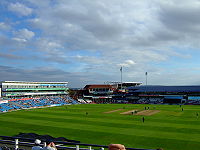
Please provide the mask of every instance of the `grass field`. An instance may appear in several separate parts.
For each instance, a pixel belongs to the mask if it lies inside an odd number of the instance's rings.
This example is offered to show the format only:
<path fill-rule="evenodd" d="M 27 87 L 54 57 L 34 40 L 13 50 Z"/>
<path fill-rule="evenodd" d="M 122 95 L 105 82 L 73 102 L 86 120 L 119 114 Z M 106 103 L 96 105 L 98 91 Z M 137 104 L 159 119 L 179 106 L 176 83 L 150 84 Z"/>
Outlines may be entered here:
<path fill-rule="evenodd" d="M 70 139 L 79 140 L 83 143 L 98 144 L 107 145 L 111 143 L 121 143 L 128 147 L 141 148 L 158 148 L 162 147 L 166 150 L 200 150 L 200 115 L 197 119 L 196 113 L 200 113 L 200 106 L 182 106 L 184 110 L 183 112 L 178 105 L 145 105 L 123 104 L 85 104 L 81 105 L 75 105 L 56 107 L 27 110 L 23 110 L 5 113 L 0 114 L 0 135 L 5 135 L 10 136 L 18 134 L 19 132 L 28 133 L 33 132 L 39 134 L 48 134 L 57 137 L 62 136 Z M 131 110 L 144 110 L 144 106 L 150 106 L 150 110 L 155 107 L 156 110 L 160 110 L 160 112 L 149 116 L 144 116 L 145 120 L 143 124 L 142 119 L 142 115 L 124 115 L 119 113 Z M 110 113 L 103 113 L 118 109 L 118 111 L 114 111 Z M 87 111 L 89 115 L 85 115 Z"/>

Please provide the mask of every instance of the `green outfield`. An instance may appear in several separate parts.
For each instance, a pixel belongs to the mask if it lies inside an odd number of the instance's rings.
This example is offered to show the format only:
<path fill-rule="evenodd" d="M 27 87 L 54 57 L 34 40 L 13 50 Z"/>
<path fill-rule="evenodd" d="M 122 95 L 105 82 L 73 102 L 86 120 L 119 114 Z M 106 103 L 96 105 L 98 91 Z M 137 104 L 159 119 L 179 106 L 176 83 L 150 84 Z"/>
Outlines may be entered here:
<path fill-rule="evenodd" d="M 199 150 L 200 148 L 200 106 L 183 106 L 181 107 L 177 105 L 145 105 L 123 104 L 84 104 L 80 105 L 72 105 L 57 107 L 33 109 L 29 110 L 22 110 L 13 112 L 3 113 L 0 114 L 0 135 L 10 136 L 18 134 L 19 132 L 28 133 L 33 132 L 39 134 L 48 134 L 57 137 L 61 136 L 70 139 L 78 140 L 84 143 L 107 145 L 111 143 L 121 143 L 128 147 L 141 148 L 158 148 L 162 147 L 166 150 Z M 157 110 L 157 113 L 153 114 L 137 115 L 127 114 L 119 114 L 131 110 L 138 110 L 138 114 L 148 106 L 149 106 L 151 110 Z M 144 117 L 144 122 L 142 121 L 142 117 Z M 110 111 L 115 110 L 117 111 L 110 112 Z M 87 111 L 88 115 L 85 115 Z M 196 116 L 198 112 L 199 116 Z"/>

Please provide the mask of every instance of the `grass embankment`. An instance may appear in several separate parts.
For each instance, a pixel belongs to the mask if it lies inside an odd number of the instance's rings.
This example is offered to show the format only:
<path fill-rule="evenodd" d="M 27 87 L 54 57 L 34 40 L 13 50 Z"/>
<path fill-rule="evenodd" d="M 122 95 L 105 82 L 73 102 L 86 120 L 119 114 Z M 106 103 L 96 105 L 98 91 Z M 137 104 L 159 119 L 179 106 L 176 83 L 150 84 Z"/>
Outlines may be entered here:
<path fill-rule="evenodd" d="M 183 106 L 183 112 L 181 107 L 177 106 L 163 105 L 153 105 L 109 104 L 93 104 L 89 105 L 74 105 L 58 107 L 16 111 L 0 114 L 0 134 L 10 136 L 18 134 L 19 132 L 28 133 L 33 132 L 39 134 L 48 134 L 57 137 L 62 136 L 70 139 L 79 140 L 83 143 L 99 144 L 106 145 L 113 143 L 121 143 L 128 147 L 143 148 L 158 148 L 162 147 L 166 150 L 186 150 L 190 149 L 195 150 L 199 150 L 200 146 L 200 115 L 198 119 L 195 113 L 200 112 L 200 106 Z M 160 112 L 151 116 L 131 115 L 123 115 L 119 113 L 131 110 L 144 110 L 144 106 L 150 106 L 150 109 L 160 110 Z M 103 113 L 118 109 L 122 109 L 109 113 Z M 141 121 L 143 116 L 145 119 L 144 123 Z M 89 115 L 85 115 L 87 111 Z"/>

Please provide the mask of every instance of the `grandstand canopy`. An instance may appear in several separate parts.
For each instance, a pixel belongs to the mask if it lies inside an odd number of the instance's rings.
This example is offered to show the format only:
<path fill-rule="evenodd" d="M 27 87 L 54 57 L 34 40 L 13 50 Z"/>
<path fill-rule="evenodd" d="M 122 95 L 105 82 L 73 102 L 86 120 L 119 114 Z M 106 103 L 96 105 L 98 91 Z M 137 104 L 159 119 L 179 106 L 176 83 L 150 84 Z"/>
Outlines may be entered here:
<path fill-rule="evenodd" d="M 83 88 L 86 89 L 100 88 L 112 88 L 112 86 L 110 85 L 106 85 L 104 84 L 100 85 L 102 84 L 98 85 L 87 85 Z"/>
<path fill-rule="evenodd" d="M 200 92 L 200 86 L 139 86 L 135 87 L 130 87 L 128 88 L 129 92 Z"/>
<path fill-rule="evenodd" d="M 123 82 L 122 85 L 123 86 L 129 87 L 132 86 L 141 85 L 143 83 L 137 82 Z"/>
<path fill-rule="evenodd" d="M 109 82 L 109 81 L 104 83 L 109 84 L 113 86 L 121 87 L 121 83 L 123 87 L 128 87 L 141 85 L 143 83 L 139 82 L 121 82 L 123 83 L 119 82 Z"/>
<path fill-rule="evenodd" d="M 57 83 L 58 84 L 66 84 L 69 82 L 52 82 L 46 81 L 48 82 L 44 81 L 39 81 L 33 82 L 35 81 L 31 82 L 33 81 L 0 81 L 0 83 L 26 83 L 39 84 L 46 83 L 53 84 Z"/>

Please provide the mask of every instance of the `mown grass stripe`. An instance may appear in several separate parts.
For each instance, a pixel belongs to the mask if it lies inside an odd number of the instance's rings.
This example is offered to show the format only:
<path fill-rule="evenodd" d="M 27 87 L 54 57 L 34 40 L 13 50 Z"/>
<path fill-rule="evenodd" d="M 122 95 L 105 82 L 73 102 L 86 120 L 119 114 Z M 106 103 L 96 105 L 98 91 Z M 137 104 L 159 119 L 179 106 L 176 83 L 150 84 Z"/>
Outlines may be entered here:
<path fill-rule="evenodd" d="M 57 115 L 57 114 L 53 112 L 43 113 L 36 113 L 26 112 L 25 114 L 29 114 L 33 115 L 33 114 L 38 116 L 39 115 L 43 115 L 47 117 L 50 116 L 63 117 L 68 118 L 68 117 L 76 119 L 83 118 L 88 119 L 86 120 L 91 120 L 95 119 L 95 121 L 100 121 L 100 123 L 103 119 L 103 122 L 125 122 L 125 124 L 133 124 L 137 125 L 141 124 L 141 117 L 127 116 L 125 118 L 123 117 L 114 118 L 114 120 L 112 116 L 111 116 L 108 118 L 102 117 L 104 118 L 98 116 L 92 115 L 88 115 L 86 118 L 86 115 L 80 114 L 78 114 L 74 115 L 68 112 L 64 113 L 66 114 L 61 114 Z M 182 122 L 181 124 L 179 123 L 173 122 L 167 123 L 169 122 L 162 119 L 159 122 L 159 119 L 156 119 L 146 118 L 145 125 L 153 126 L 158 127 L 162 126 L 163 127 L 172 127 L 178 129 L 186 128 L 191 129 L 191 128 L 195 129 L 199 129 L 199 124 L 197 123 L 194 124 L 190 123 L 191 124 Z M 16 113 L 10 113 L 9 116 L 11 116 L 15 114 Z M 19 115 L 24 113 L 20 112 L 22 113 L 17 114 Z M 124 121 L 125 120 L 127 121 Z"/>
<path fill-rule="evenodd" d="M 53 126 L 60 127 L 69 126 L 73 129 L 77 129 L 82 128 L 83 130 L 94 131 L 98 131 L 100 132 L 105 130 L 108 133 L 117 133 L 120 131 L 124 134 L 128 136 L 129 135 L 140 135 L 148 137 L 165 138 L 174 139 L 178 139 L 183 140 L 186 138 L 191 141 L 199 141 L 199 139 L 195 134 L 189 135 L 191 134 L 177 133 L 173 132 L 173 133 L 163 131 L 161 132 L 156 132 L 156 135 L 154 131 L 148 130 L 137 130 L 133 128 L 123 128 L 115 127 L 101 126 L 97 124 L 90 125 L 88 124 L 84 124 L 78 123 L 80 124 L 76 124 L 69 122 L 57 122 L 56 120 L 52 121 L 48 120 L 35 120 L 31 118 L 32 119 L 27 119 L 15 117 L 15 120 L 13 119 L 9 121 L 14 123 L 13 124 L 17 122 L 26 122 L 26 124 L 28 124 L 32 125 L 32 124 L 36 125 L 41 124 L 45 122 L 47 125 L 48 126 Z M 3 121 L 8 119 L 2 118 L 2 122 Z"/>
<path fill-rule="evenodd" d="M 19 132 L 33 132 L 43 134 L 49 134 L 53 136 L 63 136 L 89 143 L 97 144 L 122 143 L 129 147 L 154 148 L 162 147 L 166 150 L 179 150 L 198 149 L 200 146 L 199 129 L 200 131 L 200 118 L 195 118 L 195 114 L 200 108 L 199 106 L 184 106 L 184 110 L 182 113 L 179 106 L 159 105 L 122 105 L 118 104 L 112 105 L 105 104 L 101 105 L 76 105 L 57 107 L 37 109 L 19 111 L 0 114 L 0 128 L 1 126 L 0 134 L 5 133 L 12 135 Z M 107 114 L 103 114 L 103 112 L 115 109 L 122 109 L 126 111 L 134 109 L 144 110 L 144 106 L 150 106 L 151 110 L 154 106 L 158 109 L 162 111 L 161 112 L 152 116 L 145 116 L 145 123 L 141 123 L 141 116 L 121 115 L 117 113 Z M 86 111 L 90 114 L 88 116 L 84 115 Z"/>
<path fill-rule="evenodd" d="M 101 126 L 115 127 L 122 128 L 138 129 L 139 130 L 142 126 L 142 130 L 149 130 L 158 132 L 159 131 L 171 132 L 182 133 L 188 133 L 193 134 L 200 133 L 200 129 L 186 128 L 182 127 L 178 128 L 171 127 L 155 126 L 151 125 L 153 124 L 145 124 L 140 121 L 140 124 L 130 123 L 119 123 L 119 121 L 111 122 L 106 122 L 103 120 L 90 119 L 86 117 L 80 118 L 82 117 L 76 118 L 71 117 L 66 118 L 66 117 L 52 115 L 50 116 L 42 115 L 44 116 L 39 116 L 31 114 L 12 114 L 8 119 L 14 118 L 13 119 L 17 118 L 28 119 L 30 118 L 36 120 L 41 120 L 46 121 L 44 120 L 55 121 L 56 119 L 56 122 L 64 123 L 68 122 L 76 124 L 78 123 L 81 124 L 97 124 Z"/>
<path fill-rule="evenodd" d="M 167 148 L 169 148 L 173 150 L 175 144 L 180 147 L 184 146 L 184 147 L 188 148 L 192 145 L 200 146 L 200 142 L 193 142 L 195 141 L 189 143 L 190 146 L 188 146 L 188 142 L 187 140 L 169 139 L 162 139 L 154 137 L 147 137 L 139 135 L 130 135 L 128 136 L 129 138 L 121 132 L 115 133 L 109 133 L 101 131 L 92 131 L 88 132 L 87 130 L 77 129 L 73 129 L 69 127 L 57 127 L 45 125 L 38 125 L 32 124 L 32 125 L 25 123 L 15 123 L 15 127 L 19 127 L 20 128 L 25 130 L 23 131 L 31 131 L 40 134 L 46 134 L 46 130 L 53 134 L 50 135 L 57 137 L 61 135 L 65 136 L 67 138 L 76 140 L 81 139 L 82 142 L 97 144 L 102 144 L 107 145 L 110 143 L 125 143 L 127 147 L 128 146 L 136 147 L 141 148 L 151 148 L 166 147 L 166 143 L 171 143 L 167 145 Z M 8 129 L 9 127 L 13 129 L 13 122 L 5 121 L 1 122 L 2 127 L 4 127 Z M 93 143 L 93 136 L 96 135 L 96 143 Z M 195 146 L 193 150 L 197 150 L 199 149 Z M 100 140 L 105 138 L 105 141 Z M 78 133 L 79 134 L 74 134 L 74 133 Z"/>
<path fill-rule="evenodd" d="M 184 120 L 177 120 L 182 117 L 172 117 L 176 119 L 171 120 L 166 118 L 167 119 L 159 118 L 151 118 L 154 116 L 146 116 L 144 117 L 150 121 L 154 122 L 169 123 L 182 124 L 186 124 L 191 125 L 189 124 L 195 125 L 199 125 L 200 123 L 200 117 L 199 119 L 193 116 L 193 120 L 192 121 Z M 133 118 L 133 120 L 140 120 L 141 118 L 141 116 L 137 116 L 123 115 L 119 115 L 121 116 L 114 114 L 116 115 L 99 114 L 93 113 L 89 113 L 88 117 L 91 118 L 101 118 L 103 117 L 105 119 L 114 120 L 114 119 L 119 121 L 122 120 L 126 120 L 127 122 L 127 119 Z M 46 112 L 36 111 L 30 112 L 32 111 L 28 111 L 25 113 L 44 115 L 44 114 L 49 115 L 66 116 L 70 116 L 85 117 L 85 112 L 83 113 L 78 112 L 78 113 L 71 112 L 67 111 L 63 112 L 55 111 L 57 112 Z M 22 111 L 21 113 L 23 113 Z"/>

